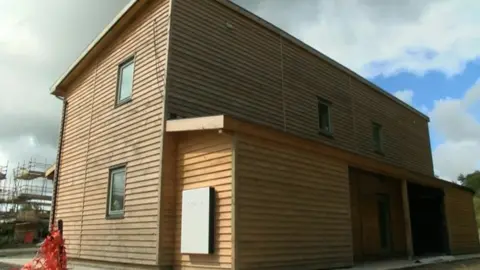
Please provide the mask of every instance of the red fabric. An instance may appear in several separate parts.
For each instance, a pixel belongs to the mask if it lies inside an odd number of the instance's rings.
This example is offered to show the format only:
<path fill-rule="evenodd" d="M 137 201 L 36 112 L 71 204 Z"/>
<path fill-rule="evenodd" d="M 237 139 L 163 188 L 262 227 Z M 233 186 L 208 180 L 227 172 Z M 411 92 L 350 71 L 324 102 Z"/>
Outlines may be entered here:
<path fill-rule="evenodd" d="M 25 244 L 29 244 L 33 242 L 34 234 L 34 233 L 35 232 L 29 231 L 25 233 L 24 238 L 24 242 Z"/>
<path fill-rule="evenodd" d="M 55 230 L 45 239 L 36 255 L 31 262 L 24 265 L 20 270 L 67 270 L 67 259 L 66 252 L 64 246 L 64 240 L 58 230 Z"/>

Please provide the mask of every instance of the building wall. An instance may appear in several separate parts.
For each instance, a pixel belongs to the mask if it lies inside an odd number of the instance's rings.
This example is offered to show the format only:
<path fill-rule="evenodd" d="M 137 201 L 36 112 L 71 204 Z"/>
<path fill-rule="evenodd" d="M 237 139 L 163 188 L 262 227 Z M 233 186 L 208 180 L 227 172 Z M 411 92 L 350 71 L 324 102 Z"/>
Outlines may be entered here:
<path fill-rule="evenodd" d="M 164 140 L 164 147 L 162 167 L 161 194 L 161 204 L 160 241 L 159 250 L 160 254 L 159 261 L 160 265 L 164 267 L 170 267 L 174 265 L 175 253 L 176 237 L 175 233 L 177 224 L 176 225 L 177 217 L 176 201 L 177 185 L 177 164 L 179 164 L 177 160 L 177 145 L 178 139 L 176 134 L 169 133 L 165 133 Z"/>
<path fill-rule="evenodd" d="M 225 0 L 173 0 L 168 83 L 168 102 L 167 111 L 185 117 L 226 114 L 265 125 L 356 152 L 360 154 L 433 176 L 433 169 L 427 120 L 345 72 L 280 35 L 228 7 L 234 5 Z M 319 135 L 318 126 L 317 95 L 332 101 L 333 138 Z M 384 156 L 374 153 L 372 134 L 372 121 L 380 123 L 384 130 Z"/>
<path fill-rule="evenodd" d="M 352 222 L 352 226 L 354 253 L 355 262 L 388 258 L 406 256 L 406 239 L 403 207 L 402 203 L 401 184 L 400 180 L 384 176 L 380 176 L 372 173 L 355 169 L 350 169 L 350 187 Z M 381 247 L 379 217 L 377 198 L 377 194 L 383 194 L 388 195 L 390 203 L 390 210 L 391 248 L 391 252 L 384 252 Z"/>
<path fill-rule="evenodd" d="M 174 269 L 232 269 L 232 161 L 232 137 L 228 135 L 224 135 L 216 133 L 202 132 L 184 133 L 178 140 L 177 150 L 176 173 L 177 177 L 175 193 L 176 201 L 176 212 L 175 230 L 165 233 L 175 235 L 175 248 Z M 180 253 L 182 197 L 182 191 L 202 187 L 214 187 L 216 192 L 215 227 L 214 247 L 215 251 L 213 255 L 188 255 Z"/>
<path fill-rule="evenodd" d="M 265 140 L 239 135 L 235 148 L 235 207 L 236 269 L 329 269 L 335 267 L 351 266 L 353 262 L 352 239 L 348 171 L 347 163 L 334 160 L 303 150 Z"/>
<path fill-rule="evenodd" d="M 470 253 L 477 253 L 480 249 L 478 230 L 475 215 L 472 195 L 470 192 L 450 187 L 445 187 L 445 202 L 446 216 L 448 228 L 451 253 L 455 254 Z"/>
<path fill-rule="evenodd" d="M 91 66 L 68 87 L 66 99 L 68 103 L 59 173 L 56 219 L 63 219 L 69 257 L 93 260 L 154 265 L 157 260 L 159 197 L 158 187 L 160 182 L 164 84 L 162 79 L 165 65 L 168 24 L 169 1 L 153 1 L 121 35 L 96 60 Z M 127 162 L 125 209 L 124 219 L 106 220 L 107 187 L 109 176 L 109 167 Z M 117 65 L 135 52 L 135 69 L 132 101 L 115 108 L 115 98 L 117 74 Z M 155 26 L 157 34 L 155 43 L 153 32 Z M 158 77 L 154 74 L 159 71 Z"/>

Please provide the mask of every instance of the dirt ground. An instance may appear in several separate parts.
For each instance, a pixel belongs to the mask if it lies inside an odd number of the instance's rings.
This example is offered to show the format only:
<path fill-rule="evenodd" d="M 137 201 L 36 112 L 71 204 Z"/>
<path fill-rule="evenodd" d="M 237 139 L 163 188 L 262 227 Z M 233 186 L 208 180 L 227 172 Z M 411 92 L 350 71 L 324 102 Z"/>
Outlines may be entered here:
<path fill-rule="evenodd" d="M 455 270 L 459 269 L 466 270 L 480 270 L 480 259 L 471 259 L 473 260 L 468 260 L 456 262 L 437 264 L 430 265 L 417 267 L 413 268 L 409 268 L 412 270 Z"/>

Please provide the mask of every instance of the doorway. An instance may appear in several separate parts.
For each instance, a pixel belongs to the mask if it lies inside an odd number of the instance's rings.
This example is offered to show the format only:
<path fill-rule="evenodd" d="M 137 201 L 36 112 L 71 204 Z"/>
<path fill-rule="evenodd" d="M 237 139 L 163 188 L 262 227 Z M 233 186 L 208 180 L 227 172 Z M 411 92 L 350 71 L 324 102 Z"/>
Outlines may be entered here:
<path fill-rule="evenodd" d="M 415 256 L 427 256 L 445 254 L 449 253 L 448 237 L 444 207 L 444 195 L 443 190 L 435 188 L 422 186 L 417 184 L 408 183 L 408 190 L 410 210 L 410 216 L 412 233 L 413 247 Z"/>
<path fill-rule="evenodd" d="M 380 247 L 383 252 L 387 254 L 391 253 L 391 241 L 392 243 L 391 234 L 392 236 L 391 226 L 390 199 L 388 194 L 377 194 L 377 213 L 378 221 L 379 225 L 378 226 L 379 230 L 378 230 L 380 242 Z"/>
<path fill-rule="evenodd" d="M 401 181 L 390 177 L 369 172 L 354 168 L 350 168 L 350 186 L 352 225 L 354 260 L 356 263 L 360 262 L 399 258 L 405 256 L 406 252 L 405 227 L 401 190 Z"/>

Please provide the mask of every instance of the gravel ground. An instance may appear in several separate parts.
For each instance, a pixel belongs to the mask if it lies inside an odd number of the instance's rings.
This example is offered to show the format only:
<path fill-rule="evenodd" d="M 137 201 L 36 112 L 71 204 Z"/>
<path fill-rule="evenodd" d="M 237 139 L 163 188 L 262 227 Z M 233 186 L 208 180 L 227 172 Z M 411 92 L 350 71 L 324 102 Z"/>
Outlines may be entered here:
<path fill-rule="evenodd" d="M 416 267 L 412 268 L 407 268 L 410 270 L 480 270 L 480 259 L 471 259 L 473 260 L 468 260 L 456 262 L 436 264 L 429 265 Z M 0 263 L 0 270 L 16 270 L 20 269 L 21 265 L 14 265 L 2 263 Z"/>
<path fill-rule="evenodd" d="M 454 262 L 447 263 L 435 264 L 423 266 L 412 268 L 409 269 L 414 270 L 461 270 L 480 270 L 480 259 L 474 259 L 470 260 L 466 260 Z"/>
<path fill-rule="evenodd" d="M 19 265 L 14 265 L 2 263 L 0 263 L 0 270 L 12 270 L 16 269 L 14 270 L 21 268 L 19 267 L 23 267 Z"/>

